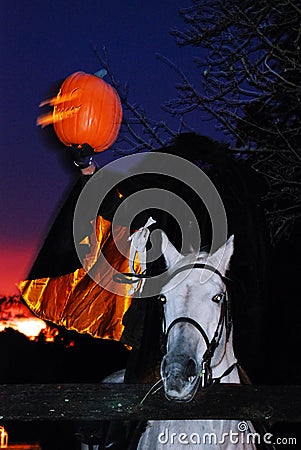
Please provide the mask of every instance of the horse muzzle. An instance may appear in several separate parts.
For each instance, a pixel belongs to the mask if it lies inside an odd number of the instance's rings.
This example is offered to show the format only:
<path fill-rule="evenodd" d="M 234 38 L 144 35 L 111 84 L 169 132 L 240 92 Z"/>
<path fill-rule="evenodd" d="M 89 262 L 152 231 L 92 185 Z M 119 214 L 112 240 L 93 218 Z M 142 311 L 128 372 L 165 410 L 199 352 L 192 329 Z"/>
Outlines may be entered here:
<path fill-rule="evenodd" d="M 166 398 L 169 400 L 181 402 L 188 402 L 192 400 L 198 388 L 200 380 L 198 366 L 196 362 L 193 358 L 184 358 L 178 357 L 176 361 L 167 355 L 162 359 L 161 370 L 161 376 L 163 383 Z"/>

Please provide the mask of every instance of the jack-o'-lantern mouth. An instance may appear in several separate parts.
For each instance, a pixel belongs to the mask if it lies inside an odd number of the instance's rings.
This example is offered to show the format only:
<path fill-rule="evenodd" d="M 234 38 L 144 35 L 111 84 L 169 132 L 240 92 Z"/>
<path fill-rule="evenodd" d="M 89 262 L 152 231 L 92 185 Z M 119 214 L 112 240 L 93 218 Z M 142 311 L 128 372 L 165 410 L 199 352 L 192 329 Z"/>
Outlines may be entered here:
<path fill-rule="evenodd" d="M 60 89 L 58 95 L 54 97 L 41 102 L 39 106 L 42 107 L 47 105 L 54 106 L 53 112 L 49 112 L 38 117 L 37 121 L 37 125 L 43 128 L 48 125 L 53 124 L 71 117 L 79 112 L 81 105 L 73 106 L 75 105 L 67 106 L 62 104 L 64 104 L 77 99 L 80 95 L 80 89 L 76 87 L 71 93 L 62 94 Z"/>

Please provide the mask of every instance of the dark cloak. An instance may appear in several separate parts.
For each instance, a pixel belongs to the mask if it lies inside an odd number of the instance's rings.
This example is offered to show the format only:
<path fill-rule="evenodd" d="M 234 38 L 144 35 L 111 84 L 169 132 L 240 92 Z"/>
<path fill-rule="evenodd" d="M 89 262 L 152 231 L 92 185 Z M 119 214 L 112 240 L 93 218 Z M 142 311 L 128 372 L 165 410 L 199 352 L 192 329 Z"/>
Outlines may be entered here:
<path fill-rule="evenodd" d="M 85 275 L 68 298 L 68 302 L 76 300 L 76 306 L 66 307 L 66 302 L 62 305 L 60 299 L 56 302 L 55 298 L 62 290 L 56 289 L 59 281 L 60 289 L 71 289 L 76 271 L 81 270 L 81 264 L 77 255 L 73 239 L 73 216 L 78 197 L 90 177 L 81 177 L 75 184 L 51 228 L 26 281 L 21 284 L 22 293 L 26 301 L 40 317 L 82 332 L 88 332 L 97 337 L 103 337 L 120 340 L 133 348 L 128 370 L 128 380 L 145 379 L 161 359 L 160 343 L 161 327 L 161 305 L 152 298 L 140 299 L 128 299 L 124 307 L 115 307 L 116 300 L 102 291 L 97 291 Z M 265 223 L 260 205 L 260 198 L 264 194 L 266 186 L 256 172 L 251 169 L 247 161 L 233 157 L 226 147 L 207 138 L 193 134 L 179 135 L 175 143 L 158 151 L 178 155 L 198 165 L 211 179 L 222 199 L 228 219 L 228 233 L 235 236 L 235 251 L 231 261 L 229 277 L 231 281 L 231 293 L 234 322 L 234 345 L 238 358 L 249 371 L 261 366 L 260 353 L 262 331 L 263 301 L 265 293 L 265 277 L 268 253 L 268 242 Z M 110 232 L 110 225 L 117 207 L 130 195 L 145 188 L 156 187 L 176 193 L 191 207 L 197 217 L 201 232 L 203 249 L 209 248 L 211 243 L 211 227 L 208 213 L 194 192 L 180 181 L 159 174 L 145 174 L 129 178 L 112 189 L 99 209 L 99 217 L 105 229 L 99 244 L 99 251 L 105 253 L 114 267 L 121 271 L 128 271 L 128 261 L 119 255 L 114 246 Z M 161 210 L 147 210 L 137 216 L 133 222 L 131 232 L 143 226 L 150 215 L 156 220 L 155 228 L 163 229 L 177 249 L 181 249 L 181 236 L 177 224 L 170 215 Z M 56 287 L 51 289 L 51 295 L 47 297 L 40 290 L 38 299 L 31 300 L 32 293 L 38 286 L 36 280 L 46 279 Z M 147 266 L 148 274 L 154 274 L 164 270 L 164 262 L 160 260 Z M 87 219 L 81 232 L 84 240 L 91 232 L 89 204 L 87 207 Z M 114 332 L 117 315 L 119 321 L 123 321 L 123 327 Z M 97 315 L 96 311 L 106 302 L 105 314 Z M 89 306 L 85 308 L 81 302 L 90 298 Z M 94 329 L 89 328 L 87 324 L 93 317 Z M 84 242 L 82 248 L 84 253 L 90 251 Z M 119 239 L 123 239 L 122 223 Z M 33 307 L 33 303 L 39 304 L 39 308 Z M 79 320 L 74 325 L 74 316 Z M 52 316 L 47 315 L 51 309 Z"/>

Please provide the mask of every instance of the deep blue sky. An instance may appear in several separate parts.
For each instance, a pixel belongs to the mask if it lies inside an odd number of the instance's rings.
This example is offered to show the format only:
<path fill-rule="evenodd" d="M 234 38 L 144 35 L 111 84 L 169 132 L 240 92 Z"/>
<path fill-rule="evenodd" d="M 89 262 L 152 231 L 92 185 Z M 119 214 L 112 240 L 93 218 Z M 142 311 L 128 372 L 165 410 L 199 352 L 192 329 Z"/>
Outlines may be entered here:
<path fill-rule="evenodd" d="M 100 50 L 104 44 L 109 52 L 112 71 L 121 81 L 129 83 L 131 100 L 141 105 L 150 116 L 158 120 L 169 120 L 160 108 L 163 101 L 175 96 L 176 75 L 155 57 L 158 52 L 169 58 L 186 71 L 192 70 L 192 57 L 199 53 L 194 49 L 179 49 L 168 31 L 174 26 L 184 26 L 178 14 L 178 9 L 191 5 L 190 0 L 154 0 L 150 2 L 138 0 L 63 0 L 2 0 L 1 5 L 1 147 L 1 172 L 0 183 L 1 225 L 0 234 L 1 262 L 7 267 L 1 271 L 6 276 L 20 278 L 27 270 L 66 191 L 71 184 L 75 174 L 66 168 L 64 149 L 54 140 L 50 143 L 46 138 L 49 133 L 34 126 L 40 112 L 38 106 L 41 100 L 56 94 L 54 86 L 75 71 L 80 70 L 93 73 L 101 68 L 90 47 L 91 40 Z M 198 131 L 208 134 L 208 124 L 200 124 Z M 100 162 L 109 155 L 108 151 L 98 157 Z M 4 290 L 5 281 L 0 280 L 0 293 Z"/>

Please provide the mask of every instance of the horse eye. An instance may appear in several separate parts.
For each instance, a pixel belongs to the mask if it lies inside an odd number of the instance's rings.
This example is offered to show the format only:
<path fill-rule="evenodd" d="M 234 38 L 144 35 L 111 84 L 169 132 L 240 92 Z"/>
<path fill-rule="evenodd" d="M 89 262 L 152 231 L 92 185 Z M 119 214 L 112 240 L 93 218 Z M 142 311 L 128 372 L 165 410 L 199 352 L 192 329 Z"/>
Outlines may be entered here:
<path fill-rule="evenodd" d="M 212 296 L 212 301 L 218 304 L 223 300 L 224 296 L 224 295 L 225 294 L 222 293 L 218 294 L 213 297 Z"/>
<path fill-rule="evenodd" d="M 164 304 L 166 303 L 166 299 L 167 300 L 165 295 L 161 294 L 159 297 L 160 301 Z"/>

